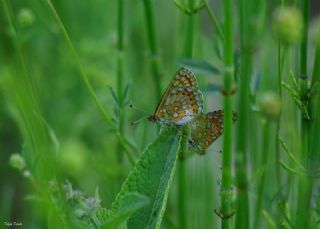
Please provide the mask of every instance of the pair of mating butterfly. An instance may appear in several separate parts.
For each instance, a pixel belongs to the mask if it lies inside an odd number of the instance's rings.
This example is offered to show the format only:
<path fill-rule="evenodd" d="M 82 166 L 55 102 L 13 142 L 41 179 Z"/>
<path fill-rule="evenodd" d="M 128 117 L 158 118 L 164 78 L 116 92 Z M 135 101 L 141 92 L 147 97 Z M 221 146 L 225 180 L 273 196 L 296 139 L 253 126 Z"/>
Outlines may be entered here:
<path fill-rule="evenodd" d="M 203 97 L 198 87 L 198 84 L 195 76 L 193 72 L 186 68 L 181 68 L 175 75 L 165 92 L 153 115 L 148 116 L 149 121 L 154 122 L 159 122 L 165 125 L 174 125 L 181 126 L 187 124 L 190 126 L 191 139 L 189 139 L 189 145 L 197 150 L 201 154 L 205 153 L 209 146 L 219 137 L 220 137 L 223 131 L 223 110 L 218 110 L 204 114 L 202 113 L 203 109 Z M 234 112 L 233 117 L 234 122 L 236 119 L 236 115 Z"/>

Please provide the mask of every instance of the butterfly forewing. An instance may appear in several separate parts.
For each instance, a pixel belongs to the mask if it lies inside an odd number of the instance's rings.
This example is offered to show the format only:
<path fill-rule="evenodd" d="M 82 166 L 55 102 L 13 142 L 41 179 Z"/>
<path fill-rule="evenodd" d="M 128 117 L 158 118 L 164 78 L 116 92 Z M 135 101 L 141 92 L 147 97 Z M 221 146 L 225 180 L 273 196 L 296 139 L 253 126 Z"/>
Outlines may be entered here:
<path fill-rule="evenodd" d="M 201 113 L 203 106 L 203 98 L 201 93 L 198 88 L 197 80 L 191 70 L 183 68 L 178 71 L 168 87 L 165 93 L 156 109 L 155 113 L 149 117 L 149 120 L 154 122 L 159 120 L 161 123 L 168 124 L 182 125 L 187 123 L 193 119 L 197 114 Z"/>

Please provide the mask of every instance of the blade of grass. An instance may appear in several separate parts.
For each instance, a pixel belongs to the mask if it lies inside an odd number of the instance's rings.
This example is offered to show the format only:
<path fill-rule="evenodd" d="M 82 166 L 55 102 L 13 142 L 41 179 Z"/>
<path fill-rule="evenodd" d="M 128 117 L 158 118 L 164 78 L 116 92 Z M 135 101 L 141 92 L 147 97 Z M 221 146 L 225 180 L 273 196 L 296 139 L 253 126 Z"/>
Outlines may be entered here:
<path fill-rule="evenodd" d="M 310 0 L 304 0 L 301 7 L 302 9 L 304 22 L 303 37 L 300 48 L 300 77 L 301 75 L 300 92 L 301 96 L 305 101 L 301 101 L 308 106 L 308 83 L 307 79 L 308 73 L 307 74 L 308 48 L 307 50 L 308 42 L 309 21 L 310 9 Z M 298 181 L 298 200 L 297 204 L 295 224 L 297 228 L 308 228 L 310 221 L 310 209 L 311 187 L 310 180 L 305 178 L 301 176 Z M 305 115 L 302 109 L 300 113 L 301 123 L 301 133 L 300 131 L 301 145 L 300 160 L 304 166 L 307 165 L 309 155 L 310 131 L 310 121 Z"/>

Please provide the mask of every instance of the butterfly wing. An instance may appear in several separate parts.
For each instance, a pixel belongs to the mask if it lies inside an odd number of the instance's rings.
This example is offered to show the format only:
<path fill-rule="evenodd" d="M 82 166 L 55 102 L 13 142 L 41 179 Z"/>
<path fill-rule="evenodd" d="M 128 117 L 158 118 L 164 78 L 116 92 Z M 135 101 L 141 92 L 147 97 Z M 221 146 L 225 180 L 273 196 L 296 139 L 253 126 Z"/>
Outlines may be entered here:
<path fill-rule="evenodd" d="M 176 125 L 182 125 L 192 120 L 197 114 L 201 113 L 203 106 L 203 98 L 202 94 L 199 90 L 197 81 L 194 75 L 190 69 L 183 68 L 178 71 L 168 87 L 163 97 L 156 110 L 154 115 L 156 119 L 162 122 L 167 124 L 172 123 Z"/>
<path fill-rule="evenodd" d="M 197 148 L 200 152 L 202 154 L 204 154 L 211 144 L 214 142 L 222 135 L 223 131 L 223 121 L 224 113 L 221 109 L 216 111 L 210 112 L 204 115 L 201 115 L 197 117 L 190 123 L 191 135 L 191 147 Z M 235 122 L 237 118 L 237 117 L 236 113 L 233 113 L 233 121 Z"/>

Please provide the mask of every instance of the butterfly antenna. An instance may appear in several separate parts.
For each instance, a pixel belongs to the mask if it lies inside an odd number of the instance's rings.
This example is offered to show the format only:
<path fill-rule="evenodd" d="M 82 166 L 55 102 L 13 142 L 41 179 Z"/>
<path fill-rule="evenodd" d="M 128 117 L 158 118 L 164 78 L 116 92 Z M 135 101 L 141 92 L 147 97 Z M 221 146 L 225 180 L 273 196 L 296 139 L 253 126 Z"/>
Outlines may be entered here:
<path fill-rule="evenodd" d="M 149 114 L 147 115 L 142 117 L 135 121 L 130 123 L 132 126 L 136 125 L 141 121 L 149 116 Z"/>
<path fill-rule="evenodd" d="M 130 104 L 129 107 L 141 112 L 147 115 L 151 115 L 151 114 L 140 108 L 139 108 L 132 104 Z"/>

